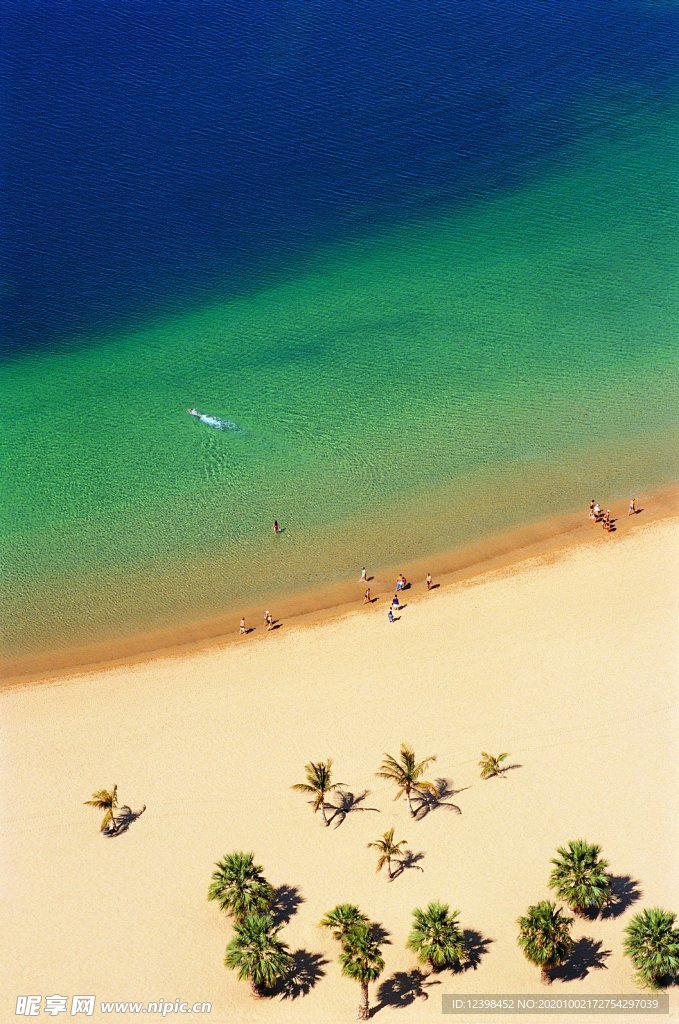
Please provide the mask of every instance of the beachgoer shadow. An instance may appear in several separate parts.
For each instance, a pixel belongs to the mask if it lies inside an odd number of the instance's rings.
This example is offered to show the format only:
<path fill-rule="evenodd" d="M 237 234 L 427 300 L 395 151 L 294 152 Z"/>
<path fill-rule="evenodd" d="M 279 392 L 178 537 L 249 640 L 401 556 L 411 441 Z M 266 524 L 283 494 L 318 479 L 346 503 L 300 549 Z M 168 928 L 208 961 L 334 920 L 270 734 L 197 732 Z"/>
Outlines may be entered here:
<path fill-rule="evenodd" d="M 608 904 L 601 910 L 601 917 L 605 919 L 618 917 L 623 913 L 643 895 L 639 882 L 628 875 L 610 876 L 610 896 Z"/>
<path fill-rule="evenodd" d="M 372 1009 L 371 1016 L 376 1014 L 385 1007 L 404 1008 L 411 1006 L 416 999 L 427 1000 L 429 996 L 426 990 L 431 987 L 441 985 L 442 982 L 424 974 L 418 967 L 409 971 L 399 971 L 383 982 L 380 986 L 377 993 L 379 1002 Z"/>
<path fill-rule="evenodd" d="M 589 937 L 584 937 L 576 941 L 568 958 L 560 965 L 552 969 L 550 973 L 553 980 L 569 981 L 582 980 L 587 977 L 590 971 L 595 970 L 607 969 L 606 961 L 611 955 L 611 950 L 602 950 L 602 941 L 593 939 Z"/>
<path fill-rule="evenodd" d="M 438 583 L 434 584 L 433 584 L 428 588 L 430 592 L 431 591 L 437 589 L 440 587 L 440 584 Z"/>
<path fill-rule="evenodd" d="M 279 629 L 282 628 L 283 623 L 279 620 L 274 620 L 271 626 L 271 627 L 270 631 L 274 631 Z"/>
<path fill-rule="evenodd" d="M 371 582 L 373 581 L 375 577 L 373 576 L 367 576 L 366 578 L 366 582 Z"/>
<path fill-rule="evenodd" d="M 127 831 L 132 823 L 138 819 L 146 811 L 146 805 L 143 805 L 141 809 L 137 811 L 133 811 L 129 806 L 124 805 L 116 808 L 113 813 L 111 823 L 104 829 L 102 834 L 109 837 L 117 836 Z"/>
<path fill-rule="evenodd" d="M 349 813 L 357 812 L 363 812 L 368 811 L 380 813 L 379 809 L 371 807 L 364 807 L 360 806 L 369 794 L 369 791 L 365 790 L 359 794 L 355 794 L 349 791 L 340 790 L 335 794 L 338 799 L 337 803 L 326 802 L 325 807 L 333 812 L 330 818 L 330 825 L 337 819 L 335 826 L 337 829 L 344 821 Z"/>
<path fill-rule="evenodd" d="M 423 852 L 415 853 L 411 850 L 407 850 L 400 856 L 397 867 L 388 881 L 393 881 L 402 875 L 407 870 L 414 869 L 423 872 L 423 868 L 419 866 L 419 862 L 424 859 L 425 854 Z"/>
<path fill-rule="evenodd" d="M 297 912 L 301 904 L 305 902 L 304 898 L 297 887 L 283 884 L 275 888 L 270 905 L 269 912 L 273 919 L 276 926 L 288 924 L 291 919 Z"/>
<path fill-rule="evenodd" d="M 392 621 L 396 622 L 400 621 L 401 616 L 394 615 L 392 619 Z"/>
<path fill-rule="evenodd" d="M 420 820 L 438 808 L 445 808 L 459 815 L 463 814 L 461 808 L 449 799 L 471 787 L 465 787 L 459 790 L 454 790 L 449 779 L 439 778 L 431 786 L 430 790 L 418 791 L 412 799 L 415 820 Z"/>
<path fill-rule="evenodd" d="M 293 1000 L 308 994 L 325 975 L 325 968 L 330 962 L 320 954 L 311 952 L 305 949 L 298 949 L 292 955 L 292 964 L 283 978 L 271 991 L 271 996 L 279 995 L 282 1000 L 289 999 Z"/>
<path fill-rule="evenodd" d="M 464 929 L 463 935 L 466 952 L 465 959 L 457 969 L 457 973 L 472 970 L 477 970 L 482 959 L 488 952 L 488 947 L 494 940 L 483 937 L 481 933 L 474 929 Z"/>

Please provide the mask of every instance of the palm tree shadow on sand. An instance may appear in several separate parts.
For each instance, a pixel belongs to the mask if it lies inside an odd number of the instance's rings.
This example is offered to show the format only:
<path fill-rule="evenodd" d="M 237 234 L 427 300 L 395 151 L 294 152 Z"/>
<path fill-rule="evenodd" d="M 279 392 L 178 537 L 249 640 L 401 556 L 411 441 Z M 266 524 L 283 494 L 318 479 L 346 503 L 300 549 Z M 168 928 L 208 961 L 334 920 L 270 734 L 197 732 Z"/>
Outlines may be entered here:
<path fill-rule="evenodd" d="M 637 880 L 628 875 L 610 876 L 610 898 L 608 903 L 600 912 L 603 919 L 617 918 L 642 897 L 643 893 Z"/>
<path fill-rule="evenodd" d="M 103 836 L 112 837 L 120 835 L 127 831 L 132 823 L 138 819 L 146 811 L 146 805 L 143 805 L 141 809 L 137 811 L 133 811 L 128 805 L 123 805 L 114 809 L 110 824 L 102 832 Z"/>
<path fill-rule="evenodd" d="M 461 808 L 449 799 L 471 787 L 465 787 L 456 791 L 452 786 L 451 780 L 440 778 L 431 784 L 431 789 L 419 791 L 413 796 L 412 801 L 414 811 L 413 815 L 416 820 L 420 820 L 436 809 L 443 808 L 450 810 L 459 815 L 463 814 Z"/>
<path fill-rule="evenodd" d="M 419 866 L 419 862 L 424 859 L 424 852 L 415 853 L 411 850 L 406 850 L 399 859 L 397 866 L 392 875 L 389 881 L 393 881 L 406 871 L 411 869 L 423 872 L 423 868 Z"/>
<path fill-rule="evenodd" d="M 551 980 L 569 981 L 582 980 L 593 970 L 607 969 L 606 961 L 611 955 L 611 950 L 602 950 L 602 941 L 593 939 L 589 937 L 583 937 L 576 941 L 570 954 L 564 962 L 550 971 Z"/>
<path fill-rule="evenodd" d="M 364 812 L 366 811 L 380 813 L 378 808 L 358 806 L 365 801 L 369 794 L 369 790 L 365 790 L 361 793 L 357 794 L 344 790 L 339 790 L 336 794 L 339 803 L 335 803 L 325 802 L 325 808 L 333 812 L 329 820 L 329 824 L 336 822 L 334 826 L 336 829 L 344 822 L 348 814 L 355 812 Z"/>
<path fill-rule="evenodd" d="M 495 940 L 483 937 L 481 933 L 474 929 L 464 929 L 463 935 L 466 952 L 465 958 L 455 970 L 455 973 L 462 973 L 471 970 L 477 970 L 483 958 L 488 952 L 488 946 Z"/>
<path fill-rule="evenodd" d="M 371 1016 L 376 1015 L 383 1007 L 406 1008 L 412 1005 L 416 999 L 426 1000 L 430 997 L 426 989 L 443 984 L 440 980 L 436 980 L 422 973 L 418 967 L 410 971 L 399 971 L 381 983 L 377 993 L 379 1002 L 372 1009 Z"/>
<path fill-rule="evenodd" d="M 305 902 L 304 898 L 297 887 L 283 884 L 275 888 L 269 910 L 276 926 L 288 924 L 291 919 L 297 912 L 301 904 Z"/>
<path fill-rule="evenodd" d="M 298 949 L 292 955 L 292 965 L 282 980 L 271 991 L 271 996 L 278 996 L 283 1000 L 294 1000 L 309 993 L 325 975 L 325 968 L 330 962 L 318 953 L 313 953 L 305 949 Z"/>

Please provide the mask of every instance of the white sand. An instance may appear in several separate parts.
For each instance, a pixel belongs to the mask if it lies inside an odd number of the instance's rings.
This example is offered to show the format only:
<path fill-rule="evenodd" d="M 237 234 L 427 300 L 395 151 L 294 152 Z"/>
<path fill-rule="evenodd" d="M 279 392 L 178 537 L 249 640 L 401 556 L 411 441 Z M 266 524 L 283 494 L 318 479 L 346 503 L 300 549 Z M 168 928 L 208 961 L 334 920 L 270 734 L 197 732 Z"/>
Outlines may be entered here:
<path fill-rule="evenodd" d="M 169 1015 L 166 1020 L 328 1022 L 353 1020 L 360 986 L 340 975 L 337 944 L 316 925 L 323 913 L 341 901 L 354 901 L 390 932 L 383 982 L 417 965 L 405 946 L 412 908 L 437 897 L 460 909 L 462 926 L 492 940 L 476 971 L 438 975 L 408 1006 L 380 1008 L 379 1022 L 441 1021 L 441 993 L 531 992 L 541 994 L 638 993 L 622 945 L 622 931 L 635 910 L 654 905 L 677 909 L 677 637 L 679 523 L 656 523 L 625 537 L 606 537 L 564 556 L 408 601 L 400 621 L 389 626 L 384 602 L 329 624 L 250 637 L 237 647 L 6 691 L 3 695 L 3 892 L 4 977 L 0 1020 L 13 1020 L 17 994 L 95 994 L 99 999 L 212 1001 L 209 1017 Z M 306 997 L 256 1000 L 221 962 L 232 925 L 205 897 L 214 861 L 236 849 L 254 850 L 272 884 L 296 886 L 304 899 L 284 931 L 292 950 L 305 949 L 326 959 L 324 975 Z M 600 945 L 606 967 L 545 989 L 516 945 L 516 919 L 531 903 L 548 897 L 549 860 L 556 846 L 579 837 L 600 843 L 615 875 L 636 879 L 643 896 L 616 919 L 576 922 L 572 934 Z M 373 777 L 385 751 L 396 753 L 402 739 L 412 743 L 418 756 L 439 755 L 431 776 L 451 779 L 462 815 L 441 808 L 415 823 L 387 783 Z M 368 789 L 364 813 L 351 813 L 338 829 L 327 829 L 290 785 L 303 779 L 305 761 L 333 757 L 337 776 L 356 794 Z M 121 802 L 149 808 L 127 833 L 111 840 L 98 835 L 99 814 L 81 803 L 96 789 L 118 783 Z M 392 883 L 375 873 L 375 853 L 365 845 L 392 825 L 423 860 Z M 510 752 L 519 767 L 502 780 L 480 781 L 476 764 L 481 750 Z"/>

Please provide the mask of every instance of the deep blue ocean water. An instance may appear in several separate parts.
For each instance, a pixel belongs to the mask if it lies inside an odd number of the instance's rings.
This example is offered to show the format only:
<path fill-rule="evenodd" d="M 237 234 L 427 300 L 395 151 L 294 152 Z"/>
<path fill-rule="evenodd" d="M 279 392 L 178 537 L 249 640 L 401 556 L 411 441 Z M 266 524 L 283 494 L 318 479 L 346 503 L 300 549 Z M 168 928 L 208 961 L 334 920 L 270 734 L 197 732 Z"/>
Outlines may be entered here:
<path fill-rule="evenodd" d="M 664 105 L 676 66 L 677 6 L 641 0 L 429 0 L 425 2 L 233 2 L 8 0 L 3 6 L 2 111 L 4 237 L 1 296 L 4 349 L 11 352 L 70 343 L 282 278 L 330 242 L 373 235 L 392 223 L 420 220 L 499 191 L 516 189 L 562 158 L 572 143 L 587 132 L 623 132 L 624 95 L 645 93 L 648 109 Z M 594 90 L 600 100 L 595 107 L 583 101 Z"/>

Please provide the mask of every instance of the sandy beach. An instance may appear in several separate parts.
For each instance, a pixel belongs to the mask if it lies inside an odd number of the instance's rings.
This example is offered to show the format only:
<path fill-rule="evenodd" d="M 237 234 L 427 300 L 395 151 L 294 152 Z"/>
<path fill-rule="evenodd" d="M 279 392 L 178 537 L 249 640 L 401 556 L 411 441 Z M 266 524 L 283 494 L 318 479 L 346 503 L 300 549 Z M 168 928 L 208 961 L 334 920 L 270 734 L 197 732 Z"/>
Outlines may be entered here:
<path fill-rule="evenodd" d="M 549 897 L 547 878 L 556 847 L 578 837 L 599 843 L 624 898 L 608 918 L 574 922 L 577 955 L 566 978 L 556 978 L 548 994 L 639 993 L 629 961 L 622 954 L 623 929 L 637 909 L 656 905 L 677 910 L 676 713 L 679 519 L 645 522 L 642 515 L 610 537 L 591 526 L 587 542 L 526 556 L 525 550 L 495 569 L 426 593 L 421 584 L 404 595 L 405 608 L 392 626 L 386 622 L 386 600 L 348 614 L 257 635 L 227 646 L 10 688 L 3 693 L 3 1020 L 13 1019 L 19 994 L 95 994 L 97 999 L 210 1001 L 211 1015 L 166 1017 L 224 1023 L 353 1021 L 360 987 L 340 974 L 337 943 L 317 925 L 323 914 L 339 902 L 355 902 L 388 932 L 385 972 L 370 994 L 378 1021 L 429 1022 L 441 1019 L 441 994 L 546 993 L 516 944 L 516 919 L 530 904 Z M 273 886 L 288 886 L 289 918 L 283 936 L 311 974 L 308 994 L 259 1000 L 221 962 L 233 927 L 205 895 L 214 863 L 227 852 L 252 849 Z M 437 898 L 451 904 L 478 952 L 476 969 L 442 973 L 413 986 L 414 955 L 405 949 L 412 909 Z M 405 739 L 420 757 L 437 755 L 430 777 L 448 780 L 451 808 L 439 807 L 417 822 L 376 773 L 385 751 L 395 753 Z M 327 829 L 291 785 L 304 780 L 304 762 L 329 758 L 348 791 L 365 799 Z M 121 803 L 148 810 L 122 836 L 101 838 L 98 813 L 82 804 L 93 791 L 118 784 Z M 393 881 L 375 873 L 375 853 L 366 845 L 393 825 L 415 855 L 415 865 Z M 509 751 L 514 767 L 503 780 L 480 781 L 477 764 L 481 751 Z M 672 990 L 671 1017 L 679 1015 L 679 996 Z"/>

